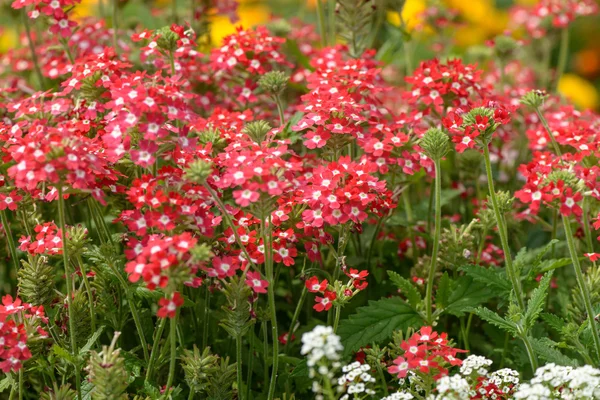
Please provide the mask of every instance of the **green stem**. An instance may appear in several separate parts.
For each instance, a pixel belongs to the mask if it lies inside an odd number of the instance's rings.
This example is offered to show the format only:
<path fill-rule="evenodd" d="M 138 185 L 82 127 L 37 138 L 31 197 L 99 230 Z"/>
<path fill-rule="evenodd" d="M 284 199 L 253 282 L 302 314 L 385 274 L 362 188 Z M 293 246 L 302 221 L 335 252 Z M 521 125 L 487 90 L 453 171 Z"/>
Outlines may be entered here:
<path fill-rule="evenodd" d="M 437 267 L 438 256 L 441 233 L 441 175 L 440 160 L 434 160 L 435 176 L 435 228 L 433 240 L 433 248 L 430 267 L 428 273 L 426 285 L 425 305 L 426 311 L 426 319 L 429 324 L 433 324 L 432 315 L 432 298 L 433 284 Z"/>
<path fill-rule="evenodd" d="M 580 293 L 584 301 L 585 308 L 592 335 L 597 358 L 597 360 L 600 360 L 600 339 L 590 298 L 589 289 L 585 280 L 581 267 L 570 223 L 569 218 L 563 215 L 562 217 L 565 234 L 577 281 L 580 291 Z"/>
<path fill-rule="evenodd" d="M 202 342 L 202 349 L 206 348 L 208 344 L 208 337 L 210 309 L 210 290 L 207 284 L 206 289 L 204 303 L 203 323 Z"/>
<path fill-rule="evenodd" d="M 553 212 L 553 219 L 551 235 L 551 240 L 553 241 L 555 240 L 557 236 L 558 218 L 558 210 L 555 209 Z M 555 257 L 556 247 L 554 243 L 551 246 L 551 255 L 554 260 Z"/>
<path fill-rule="evenodd" d="M 334 333 L 336 333 L 339 323 L 341 311 L 341 306 L 337 305 L 336 307 L 335 305 L 335 314 L 333 327 Z"/>
<path fill-rule="evenodd" d="M 269 373 L 267 359 L 269 351 L 268 340 L 268 334 L 267 321 L 263 320 L 261 323 L 261 328 L 263 339 L 263 348 L 264 360 L 263 365 L 264 369 L 263 372 L 264 390 L 270 388 L 267 384 L 269 377 Z"/>
<path fill-rule="evenodd" d="M 268 290 L 268 298 L 271 321 L 272 345 L 272 368 L 268 394 L 267 399 L 272 400 L 275 394 L 275 389 L 278 372 L 279 348 L 275 296 L 275 286 L 272 255 L 272 240 L 267 241 L 266 226 L 264 214 L 262 219 L 263 231 L 263 240 L 265 251 L 265 256 L 266 275 L 269 283 Z M 272 230 L 270 222 L 268 230 Z"/>
<path fill-rule="evenodd" d="M 381 381 L 381 386 L 383 389 L 384 393 L 386 397 L 390 394 L 389 393 L 387 382 L 381 366 L 381 363 L 378 359 L 376 362 L 376 368 L 378 372 L 379 377 Z"/>
<path fill-rule="evenodd" d="M 0 210 L 0 214 L 1 220 L 7 239 L 9 249 L 11 256 L 12 262 L 15 269 L 15 273 L 17 273 L 19 269 L 19 260 L 16 247 L 10 226 L 7 217 L 6 210 Z"/>
<path fill-rule="evenodd" d="M 242 336 L 237 334 L 236 341 L 236 357 L 237 379 L 237 385 L 238 399 L 243 400 L 244 398 L 242 394 L 243 393 L 242 378 L 243 371 L 242 368 Z"/>
<path fill-rule="evenodd" d="M 23 11 L 23 22 L 27 36 L 28 44 L 34 66 L 34 69 L 39 82 L 40 88 L 45 91 L 45 81 L 41 71 L 34 43 L 32 37 L 31 32 L 31 28 L 29 22 L 29 18 L 25 9 Z"/>
<path fill-rule="evenodd" d="M 482 231 L 480 242 L 478 246 L 477 254 L 475 262 L 475 265 L 479 265 L 480 260 L 484 245 L 485 245 L 488 230 L 485 227 Z"/>
<path fill-rule="evenodd" d="M 586 196 L 583 200 L 583 213 L 582 220 L 584 232 L 587 248 L 587 252 L 594 253 L 594 248 L 592 236 L 590 228 L 589 212 L 590 202 L 590 198 Z M 595 265 L 595 261 L 593 264 Z"/>
<path fill-rule="evenodd" d="M 254 352 L 253 347 L 254 349 L 254 342 L 255 336 L 254 325 L 251 329 L 251 333 L 249 336 L 249 343 L 248 362 L 247 381 L 245 398 L 250 400 L 251 391 L 251 387 L 253 372 Z"/>
<path fill-rule="evenodd" d="M 91 198 L 88 199 L 90 209 L 96 216 L 97 221 L 100 223 L 100 226 L 105 233 L 108 241 L 114 246 L 114 243 L 107 224 L 99 206 L 95 200 Z"/>
<path fill-rule="evenodd" d="M 284 115 L 284 110 L 283 108 L 281 99 L 279 95 L 276 95 L 274 98 L 275 101 L 277 106 L 280 122 L 280 126 L 284 126 L 284 120 L 285 122 Z"/>
<path fill-rule="evenodd" d="M 89 309 L 91 320 L 91 324 L 92 332 L 96 332 L 96 316 L 94 303 L 94 299 L 92 293 L 91 288 L 84 266 L 83 261 L 80 255 L 77 255 L 76 258 L 80 268 L 80 270 L 89 301 Z"/>
<path fill-rule="evenodd" d="M 18 374 L 19 396 L 19 400 L 23 400 L 24 392 L 24 382 L 23 371 L 23 367 L 20 368 Z"/>
<path fill-rule="evenodd" d="M 529 335 L 525 334 L 521 338 L 525 346 L 530 363 L 532 367 L 532 372 L 533 370 L 534 374 L 538 367 L 538 364 L 536 356 L 528 336 Z"/>
<path fill-rule="evenodd" d="M 301 295 L 292 318 L 290 328 L 288 332 L 288 338 L 285 345 L 284 350 L 286 354 L 290 344 L 295 328 L 296 323 L 302 310 L 308 291 L 305 285 L 304 285 L 302 290 Z"/>
<path fill-rule="evenodd" d="M 66 279 L 67 291 L 67 301 L 69 324 L 69 332 L 71 347 L 71 353 L 74 359 L 74 364 L 76 384 L 77 396 L 79 400 L 82 400 L 81 387 L 81 383 L 79 367 L 77 360 L 78 356 L 78 349 L 76 339 L 75 321 L 74 320 L 72 302 L 72 283 L 69 265 L 70 265 L 66 233 L 65 210 L 65 204 L 63 194 L 62 183 L 57 184 L 58 198 L 59 227 L 61 230 L 61 234 L 63 250 L 62 253 Z"/>
<path fill-rule="evenodd" d="M 328 24 L 328 30 L 329 42 L 328 42 L 330 46 L 335 46 L 336 42 L 336 25 L 335 27 L 336 19 L 335 13 L 336 5 L 336 0 L 329 0 L 328 3 L 329 12 L 328 17 L 329 17 Z"/>
<path fill-rule="evenodd" d="M 558 90 L 559 82 L 565 70 L 567 62 L 568 55 L 569 41 L 569 30 L 568 26 L 561 29 L 561 36 L 559 54 L 559 58 L 557 68 L 557 72 L 554 89 L 555 94 Z"/>
<path fill-rule="evenodd" d="M 322 47 L 326 47 L 327 45 L 327 38 L 325 26 L 325 18 L 324 11 L 322 3 L 322 0 L 316 0 L 316 5 L 318 20 L 319 31 L 321 38 L 321 43 Z"/>
<path fill-rule="evenodd" d="M 108 264 L 112 271 L 117 277 L 122 286 L 126 296 L 138 334 L 142 348 L 145 360 L 147 361 L 149 358 L 148 349 L 148 345 L 144 335 L 144 332 L 142 327 L 138 309 L 134 301 L 133 296 L 125 280 L 121 274 L 110 261 Z"/>
<path fill-rule="evenodd" d="M 112 18 L 113 38 L 113 45 L 115 53 L 115 54 L 119 55 L 118 46 L 118 4 L 119 0 L 113 0 L 113 14 Z"/>
<path fill-rule="evenodd" d="M 405 209 L 405 213 L 408 225 L 408 232 L 412 247 L 413 259 L 416 260 L 419 256 L 419 252 L 417 247 L 414 233 L 413 229 L 414 221 L 412 207 L 410 203 L 409 191 L 409 187 L 408 185 L 404 193 L 402 194 L 403 202 Z"/>
<path fill-rule="evenodd" d="M 535 109 L 536 113 L 547 133 L 550 138 L 551 143 L 557 156 L 562 157 L 562 153 L 560 149 L 559 145 L 554 136 L 552 131 L 549 126 L 547 121 L 540 109 L 536 106 Z M 561 162 L 562 164 L 562 159 Z"/>
<path fill-rule="evenodd" d="M 159 352 L 159 342 L 162 337 L 163 332 L 166 324 L 166 318 L 161 318 L 156 330 L 153 341 L 151 355 L 148 363 L 148 367 L 145 378 L 145 383 L 151 379 L 153 373 L 154 365 L 158 356 Z"/>
<path fill-rule="evenodd" d="M 165 393 L 165 399 L 171 398 L 169 396 L 174 379 L 176 362 L 177 335 L 177 312 L 174 317 L 170 319 L 170 360 L 169 373 L 166 386 Z"/>
<path fill-rule="evenodd" d="M 519 279 L 513 266 L 511 253 L 509 248 L 507 230 L 504 218 L 500 211 L 494 185 L 489 150 L 489 144 L 483 145 L 484 151 L 484 158 L 487 177 L 488 182 L 489 196 L 492 202 L 493 209 L 504 254 L 507 275 L 512 285 L 518 305 L 521 310 L 525 310 L 525 307 Z"/>

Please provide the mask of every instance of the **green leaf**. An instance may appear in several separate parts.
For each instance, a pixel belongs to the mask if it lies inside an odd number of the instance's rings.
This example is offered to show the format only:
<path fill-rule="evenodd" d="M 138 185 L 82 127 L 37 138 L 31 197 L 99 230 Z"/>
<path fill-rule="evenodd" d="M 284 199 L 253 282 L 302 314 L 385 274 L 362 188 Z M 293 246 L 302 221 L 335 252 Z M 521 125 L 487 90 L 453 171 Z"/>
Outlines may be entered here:
<path fill-rule="evenodd" d="M 517 333 L 516 326 L 513 322 L 508 321 L 501 317 L 496 313 L 484 307 L 481 307 L 474 310 L 474 313 L 487 322 L 500 328 L 514 335 Z"/>
<path fill-rule="evenodd" d="M 548 326 L 549 326 L 558 333 L 562 333 L 563 327 L 568 323 L 560 317 L 553 314 L 547 313 L 542 313 L 541 316 Z"/>
<path fill-rule="evenodd" d="M 495 295 L 494 291 L 490 290 L 488 286 L 482 283 L 476 282 L 471 278 L 467 276 L 461 276 L 459 279 L 451 283 L 451 293 L 448 299 L 448 306 L 442 311 L 457 316 L 462 316 L 467 311 L 469 311 L 473 308 L 479 306 Z"/>
<path fill-rule="evenodd" d="M 85 345 L 81 348 L 79 353 L 81 357 L 82 356 L 83 356 L 90 351 L 92 347 L 98 339 L 102 333 L 105 328 L 105 326 L 101 326 L 88 340 Z"/>
<path fill-rule="evenodd" d="M 532 327 L 543 308 L 550 284 L 552 276 L 552 270 L 544 275 L 540 282 L 539 286 L 533 290 L 531 297 L 528 302 L 527 307 L 525 314 L 525 323 L 528 328 Z"/>
<path fill-rule="evenodd" d="M 407 298 L 408 302 L 411 306 L 415 307 L 423 301 L 420 294 L 414 286 L 412 282 L 393 271 L 387 271 L 389 277 L 392 282 L 401 292 L 401 294 Z"/>
<path fill-rule="evenodd" d="M 74 358 L 67 350 L 56 344 L 55 343 L 52 347 L 53 353 L 61 359 L 62 359 L 72 364 L 75 364 L 75 360 Z"/>
<path fill-rule="evenodd" d="M 9 375 L 8 374 L 5 378 L 0 381 L 0 393 L 1 393 L 5 390 L 11 387 L 13 383 L 13 380 L 11 376 Z"/>
<path fill-rule="evenodd" d="M 308 377 L 309 373 L 308 369 L 307 362 L 308 361 L 304 360 L 295 365 L 290 375 L 290 377 Z"/>
<path fill-rule="evenodd" d="M 464 271 L 466 275 L 472 278 L 476 281 L 487 285 L 491 285 L 499 291 L 498 294 L 505 298 L 508 297 L 512 288 L 510 281 L 506 277 L 502 270 L 495 268 L 488 268 L 477 265 L 466 265 L 459 268 L 459 270 Z"/>
<path fill-rule="evenodd" d="M 447 272 L 444 272 L 438 283 L 438 287 L 435 296 L 436 305 L 438 309 L 442 310 L 448 306 L 450 293 L 450 289 L 451 281 Z"/>
<path fill-rule="evenodd" d="M 555 348 L 556 343 L 547 338 L 539 339 L 534 338 L 530 338 L 531 343 L 534 350 L 537 355 L 548 362 L 551 362 L 559 365 L 570 366 L 576 366 L 578 365 L 577 361 L 570 358 Z"/>
<path fill-rule="evenodd" d="M 404 329 L 411 327 L 420 327 L 423 322 L 421 317 L 406 303 L 398 297 L 386 298 L 376 301 L 370 301 L 368 306 L 358 308 L 357 313 L 342 321 L 337 332 L 341 337 L 345 354 L 347 355 L 363 346 L 389 338 L 395 330 Z"/>

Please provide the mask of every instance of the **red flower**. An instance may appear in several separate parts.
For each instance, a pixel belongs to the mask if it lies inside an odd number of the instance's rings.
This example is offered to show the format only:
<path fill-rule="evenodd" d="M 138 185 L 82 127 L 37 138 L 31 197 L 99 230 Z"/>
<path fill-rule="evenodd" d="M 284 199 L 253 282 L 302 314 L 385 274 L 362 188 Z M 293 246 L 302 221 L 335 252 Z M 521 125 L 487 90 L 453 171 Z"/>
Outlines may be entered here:
<path fill-rule="evenodd" d="M 407 374 L 410 369 L 409 364 L 406 360 L 406 359 L 400 356 L 393 361 L 393 365 L 387 368 L 389 373 L 397 376 L 397 378 L 402 379 L 400 378 L 405 378 Z"/>
<path fill-rule="evenodd" d="M 177 309 L 183 305 L 184 301 L 183 297 L 181 296 L 179 292 L 174 292 L 171 299 L 165 298 L 161 298 L 158 303 L 160 307 L 156 314 L 160 318 L 175 318 L 177 311 Z"/>
<path fill-rule="evenodd" d="M 329 291 L 326 290 L 323 297 L 318 297 L 320 296 L 315 297 L 316 304 L 312 307 L 318 312 L 321 312 L 329 310 L 332 307 L 333 303 L 332 303 L 336 298 L 337 297 L 335 292 Z"/>
<path fill-rule="evenodd" d="M 319 279 L 315 276 L 314 276 L 306 280 L 305 284 L 309 292 L 313 293 L 320 292 L 324 292 L 327 287 L 328 283 L 326 279 L 319 283 Z"/>
<path fill-rule="evenodd" d="M 18 202 L 22 199 L 22 196 L 18 195 L 17 191 L 14 190 L 8 194 L 0 193 L 0 210 L 4 210 L 8 208 L 9 210 L 14 211 L 17 209 Z"/>
<path fill-rule="evenodd" d="M 266 289 L 269 285 L 268 280 L 262 280 L 259 272 L 249 271 L 247 274 L 246 284 L 252 288 L 255 293 L 267 293 Z"/>

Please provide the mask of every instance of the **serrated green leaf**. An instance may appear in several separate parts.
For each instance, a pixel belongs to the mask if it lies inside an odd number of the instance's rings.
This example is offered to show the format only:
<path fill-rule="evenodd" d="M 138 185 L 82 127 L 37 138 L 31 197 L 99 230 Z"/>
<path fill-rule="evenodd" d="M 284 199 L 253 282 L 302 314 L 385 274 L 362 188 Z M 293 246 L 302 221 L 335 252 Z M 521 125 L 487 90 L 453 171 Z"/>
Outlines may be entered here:
<path fill-rule="evenodd" d="M 479 306 L 490 298 L 494 296 L 494 292 L 490 290 L 488 286 L 478 282 L 475 282 L 472 278 L 465 276 L 461 276 L 459 279 L 451 283 L 451 292 L 448 301 L 448 306 L 442 311 L 456 316 L 462 316 L 467 311 Z"/>
<path fill-rule="evenodd" d="M 0 381 L 0 393 L 9 388 L 13 385 L 13 380 L 11 376 L 9 375 Z"/>
<path fill-rule="evenodd" d="M 566 324 L 567 322 L 558 316 L 548 313 L 542 313 L 541 316 L 548 326 L 549 326 L 558 333 L 562 333 L 562 329 Z"/>
<path fill-rule="evenodd" d="M 500 328 L 514 335 L 517 333 L 516 325 L 513 323 L 504 319 L 496 313 L 484 307 L 480 307 L 472 311 L 479 317 L 487 322 Z"/>
<path fill-rule="evenodd" d="M 420 294 L 414 286 L 412 282 L 393 271 L 387 271 L 389 277 L 393 284 L 400 290 L 402 295 L 405 296 L 408 302 L 411 306 L 415 307 L 423 301 Z"/>
<path fill-rule="evenodd" d="M 358 308 L 356 314 L 352 315 L 341 322 L 337 333 L 341 336 L 345 354 L 347 355 L 363 346 L 389 338 L 395 330 L 404 329 L 411 327 L 420 327 L 423 323 L 422 318 L 406 303 L 398 297 L 386 298 L 376 301 L 370 301 L 368 306 Z"/>
<path fill-rule="evenodd" d="M 443 310 L 448 306 L 450 293 L 450 289 L 451 281 L 447 272 L 444 272 L 442 276 L 438 282 L 438 287 L 435 296 L 435 298 L 437 309 Z"/>
<path fill-rule="evenodd" d="M 495 268 L 488 268 L 477 265 L 467 265 L 459 268 L 459 270 L 464 271 L 466 275 L 472 278 L 476 281 L 488 285 L 490 285 L 497 289 L 502 297 L 508 297 L 512 288 L 510 281 L 506 277 L 502 270 Z"/>
<path fill-rule="evenodd" d="M 541 358 L 545 360 L 559 365 L 570 366 L 576 366 L 578 365 L 577 361 L 570 358 L 564 354 L 554 347 L 556 343 L 547 338 L 542 339 L 530 338 L 531 343 L 535 353 Z"/>
<path fill-rule="evenodd" d="M 297 364 L 292 371 L 290 375 L 290 377 L 296 378 L 299 377 L 308 377 L 309 373 L 308 369 L 307 362 L 306 360 L 303 360 Z"/>
<path fill-rule="evenodd" d="M 82 356 L 83 356 L 90 351 L 92 347 L 98 339 L 102 333 L 105 328 L 105 326 L 101 326 L 88 340 L 85 345 L 81 348 L 79 353 L 81 357 Z"/>
<path fill-rule="evenodd" d="M 569 258 L 554 259 L 548 260 L 544 260 L 538 267 L 534 273 L 538 274 L 543 273 L 563 267 L 572 264 L 572 260 L 569 256 Z M 580 260 L 584 260 L 583 256 Z"/>
<path fill-rule="evenodd" d="M 528 302 L 527 307 L 525 314 L 525 323 L 528 328 L 532 327 L 543 308 L 550 284 L 552 276 L 552 271 L 545 274 L 542 278 L 538 287 L 533 290 L 531 297 Z"/>
<path fill-rule="evenodd" d="M 73 356 L 67 350 L 56 344 L 55 343 L 52 347 L 53 353 L 61 359 L 68 362 L 72 364 L 75 364 L 75 360 Z"/>

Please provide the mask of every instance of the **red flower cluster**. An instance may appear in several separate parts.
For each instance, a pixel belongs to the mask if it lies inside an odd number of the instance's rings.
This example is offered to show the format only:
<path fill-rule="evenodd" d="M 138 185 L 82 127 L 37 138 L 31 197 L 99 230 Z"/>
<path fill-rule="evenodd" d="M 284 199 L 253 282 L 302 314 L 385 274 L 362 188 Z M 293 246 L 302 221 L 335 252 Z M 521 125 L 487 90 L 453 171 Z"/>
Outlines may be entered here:
<path fill-rule="evenodd" d="M 316 311 L 321 312 L 329 310 L 332 306 L 334 301 L 339 298 L 340 304 L 342 304 L 354 296 L 360 291 L 366 288 L 368 284 L 366 280 L 369 274 L 366 270 L 360 271 L 353 269 L 345 269 L 344 272 L 350 279 L 346 284 L 342 285 L 338 282 L 334 282 L 332 286 L 326 279 L 320 282 L 316 276 L 311 277 L 305 281 L 305 285 L 308 291 L 312 293 L 321 293 L 322 297 L 317 295 L 315 298 L 316 303 L 313 307 Z"/>
<path fill-rule="evenodd" d="M 36 233 L 34 242 L 30 236 L 23 236 L 19 239 L 20 247 L 19 245 L 20 250 L 25 251 L 31 254 L 42 254 L 55 255 L 62 254 L 63 243 L 62 242 L 62 230 L 59 229 L 54 222 L 46 222 L 46 223 L 36 225 L 34 229 Z"/>
<path fill-rule="evenodd" d="M 392 365 L 388 367 L 388 372 L 400 378 L 405 378 L 409 370 L 429 375 L 436 373 L 432 378 L 437 379 L 448 374 L 448 370 L 445 366 L 460 366 L 463 362 L 455 357 L 457 354 L 466 351 L 455 348 L 448 344 L 447 334 L 434 332 L 431 327 L 422 327 L 420 331 L 413 334 L 408 340 L 401 343 L 401 347 L 404 351 L 404 355 L 398 357 L 394 360 Z"/>
<path fill-rule="evenodd" d="M 2 297 L 2 303 L 0 306 L 0 370 L 5 373 L 15 372 L 21 369 L 24 362 L 33 356 L 32 355 L 27 344 L 28 338 L 35 335 L 40 338 L 44 338 L 48 337 L 47 332 L 42 329 L 39 322 L 45 323 L 49 322 L 45 316 L 43 306 L 35 307 L 30 304 L 24 303 L 18 298 L 14 299 L 9 295 Z"/>
<path fill-rule="evenodd" d="M 511 12 L 512 19 L 517 26 L 521 25 L 525 26 L 529 34 L 534 38 L 540 38 L 544 36 L 550 27 L 559 28 L 565 28 L 579 16 L 595 15 L 598 11 L 598 5 L 592 0 L 543 0 L 536 3 L 534 7 L 530 8 L 522 7 L 514 7 Z"/>

